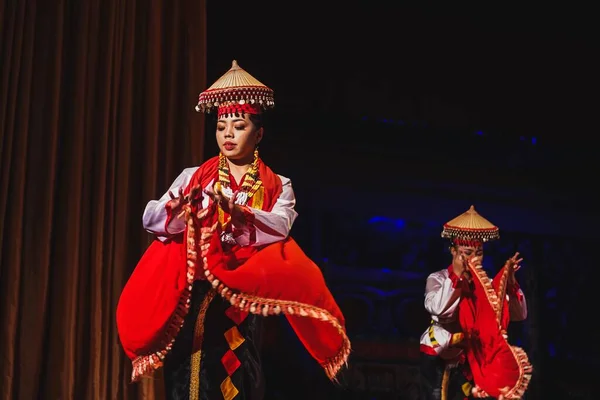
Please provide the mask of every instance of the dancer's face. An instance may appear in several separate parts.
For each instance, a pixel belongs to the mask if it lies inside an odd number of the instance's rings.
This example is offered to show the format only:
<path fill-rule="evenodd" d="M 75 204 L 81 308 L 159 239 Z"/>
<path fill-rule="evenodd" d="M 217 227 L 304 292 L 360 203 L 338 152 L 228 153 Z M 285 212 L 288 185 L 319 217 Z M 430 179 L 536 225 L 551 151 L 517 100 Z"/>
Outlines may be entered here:
<path fill-rule="evenodd" d="M 465 246 L 460 245 L 452 247 L 451 251 L 453 259 L 453 263 L 457 263 L 460 259 L 461 255 L 465 260 L 467 260 L 473 257 L 478 257 L 480 263 L 482 263 L 484 254 L 483 247 L 482 245 L 474 246 Z"/>
<path fill-rule="evenodd" d="M 238 161 L 246 161 L 249 165 L 253 160 L 253 154 L 256 147 L 262 138 L 263 134 L 263 128 L 255 125 L 250 118 L 249 114 L 242 114 L 238 116 L 232 115 L 220 117 L 217 123 L 216 132 L 216 139 L 220 150 L 228 159 Z"/>

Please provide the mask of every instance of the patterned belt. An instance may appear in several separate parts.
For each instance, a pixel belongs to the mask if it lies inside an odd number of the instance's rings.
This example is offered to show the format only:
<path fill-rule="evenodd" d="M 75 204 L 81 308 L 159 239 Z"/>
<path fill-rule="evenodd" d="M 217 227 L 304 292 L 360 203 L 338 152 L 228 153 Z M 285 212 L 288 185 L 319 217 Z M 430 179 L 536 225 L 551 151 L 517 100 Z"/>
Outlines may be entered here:
<path fill-rule="evenodd" d="M 443 327 L 443 326 L 432 319 L 430 325 L 428 332 L 430 341 L 433 348 L 434 347 L 435 348 L 440 346 L 438 341 L 436 339 L 434 333 L 434 325 L 438 324 L 439 325 Z M 451 339 L 450 341 L 450 345 L 455 345 L 460 342 L 464 339 L 464 333 L 460 332 L 456 332 L 458 333 L 452 333 Z"/>

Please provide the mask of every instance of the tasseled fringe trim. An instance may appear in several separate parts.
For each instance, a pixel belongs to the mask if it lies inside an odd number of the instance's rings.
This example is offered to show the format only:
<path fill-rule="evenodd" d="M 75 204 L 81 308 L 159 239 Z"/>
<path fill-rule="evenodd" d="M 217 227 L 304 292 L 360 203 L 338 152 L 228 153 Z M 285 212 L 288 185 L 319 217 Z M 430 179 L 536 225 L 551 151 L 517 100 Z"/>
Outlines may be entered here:
<path fill-rule="evenodd" d="M 465 228 L 453 226 L 445 223 L 440 237 L 450 239 L 459 243 L 463 243 L 467 245 L 473 245 L 471 244 L 479 245 L 486 242 L 499 239 L 500 237 L 498 227 L 476 229 L 474 228 Z"/>
<path fill-rule="evenodd" d="M 183 291 L 182 295 L 169 323 L 163 339 L 159 345 L 159 349 L 153 353 L 135 358 L 132 362 L 133 368 L 131 382 L 139 381 L 142 377 L 149 377 L 158 369 L 163 366 L 163 361 L 166 356 L 171 350 L 174 342 L 183 324 L 190 307 L 192 289 L 195 278 L 195 262 L 197 255 L 193 246 L 188 246 L 187 255 L 187 263 L 186 280 L 187 286 Z M 192 219 L 188 217 L 188 245 L 190 235 L 193 239 L 195 235 L 195 230 Z M 209 209 L 204 209 L 199 217 L 206 215 Z M 185 212 L 189 215 L 190 209 L 186 208 Z"/>
<path fill-rule="evenodd" d="M 533 368 L 529 362 L 527 356 L 523 350 L 515 346 L 510 346 L 513 353 L 518 361 L 520 371 L 519 378 L 513 388 L 503 391 L 502 395 L 505 400 L 520 400 L 524 395 L 528 387 L 530 381 Z M 472 395 L 476 398 L 489 398 L 490 396 L 483 390 L 480 387 L 476 386 L 472 390 Z"/>
<path fill-rule="evenodd" d="M 213 276 L 208 267 L 208 261 L 206 257 L 210 246 L 210 241 L 216 229 L 216 224 L 210 228 L 201 228 L 200 246 L 203 267 L 205 276 L 212 286 L 222 297 L 241 310 L 262 316 L 285 314 L 315 318 L 333 325 L 342 338 L 343 342 L 337 354 L 321 364 L 330 380 L 336 381 L 336 377 L 343 366 L 347 366 L 347 362 L 351 349 L 351 343 L 339 321 L 326 310 L 303 303 L 256 297 L 242 293 L 235 293 Z M 133 362 L 132 382 L 136 382 L 145 376 L 152 376 L 155 370 L 163 366 L 163 360 L 170 351 L 178 333 L 190 308 L 192 286 L 194 281 L 198 256 L 196 250 L 196 231 L 194 227 L 194 217 L 189 207 L 186 207 L 187 235 L 187 277 L 188 287 L 184 290 L 177 307 L 172 317 L 163 342 L 159 350 L 148 355 L 137 357 Z M 200 211 L 196 216 L 201 221 L 213 208 L 209 207 Z"/>
<path fill-rule="evenodd" d="M 529 361 L 528 356 L 522 348 L 515 346 L 510 346 L 512 352 L 519 366 L 519 377 L 516 383 L 504 396 L 506 400 L 517 400 L 522 398 L 528 387 L 533 371 L 533 367 Z"/>
<path fill-rule="evenodd" d="M 501 315 L 502 311 L 503 297 L 499 299 L 498 295 L 494 289 L 491 281 L 480 264 L 471 268 L 477 278 L 483 287 L 488 301 L 496 314 L 496 318 L 504 340 L 506 341 L 519 367 L 519 377 L 514 386 L 506 391 L 503 395 L 505 400 L 518 400 L 522 398 L 528 387 L 531 377 L 533 371 L 533 367 L 529 361 L 527 354 L 522 348 L 510 345 L 506 333 L 501 328 Z M 473 388 L 473 397 L 480 398 L 490 397 L 487 393 L 477 386 Z M 500 293 L 502 293 L 506 283 L 507 274 L 506 269 L 502 275 L 502 281 L 500 284 Z"/>
<path fill-rule="evenodd" d="M 499 324 L 501 323 L 504 304 L 504 300 L 506 296 L 507 283 L 508 279 L 508 260 L 503 268 L 502 273 L 498 287 L 498 293 L 497 297 L 499 298 L 499 305 L 496 311 L 496 318 Z"/>
<path fill-rule="evenodd" d="M 217 224 L 210 228 L 201 228 L 201 236 L 200 245 L 203 269 L 207 280 L 218 293 L 233 306 L 243 311 L 262 316 L 285 314 L 314 318 L 332 324 L 342 338 L 343 342 L 341 347 L 336 355 L 321 364 L 329 379 L 335 381 L 336 377 L 342 366 L 346 365 L 351 349 L 351 345 L 344 329 L 337 319 L 326 310 L 303 303 L 292 301 L 286 301 L 257 297 L 242 293 L 236 293 L 219 281 L 210 271 L 207 258 L 211 237 L 215 233 Z M 189 248 L 195 249 L 195 235 L 188 229 L 187 241 Z M 196 265 L 196 259 L 188 257 L 187 265 Z M 187 221 L 193 221 L 192 217 Z"/>
<path fill-rule="evenodd" d="M 496 318 L 499 328 L 501 325 L 501 321 L 502 299 L 498 297 L 498 295 L 493 287 L 491 279 L 487 275 L 481 264 L 479 264 L 471 268 L 474 274 L 477 278 L 482 286 L 486 295 L 488 302 L 492 308 L 496 316 Z"/>

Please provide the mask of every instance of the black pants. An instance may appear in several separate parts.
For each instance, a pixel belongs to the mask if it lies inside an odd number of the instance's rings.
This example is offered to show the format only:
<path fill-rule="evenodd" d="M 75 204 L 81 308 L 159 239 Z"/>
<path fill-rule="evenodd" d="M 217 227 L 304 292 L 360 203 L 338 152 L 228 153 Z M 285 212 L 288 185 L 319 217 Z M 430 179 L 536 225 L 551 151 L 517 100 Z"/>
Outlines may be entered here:
<path fill-rule="evenodd" d="M 210 288 L 210 283 L 197 281 L 193 285 L 191 308 L 171 350 L 165 361 L 164 368 L 166 400 L 189 400 L 191 381 L 200 382 L 198 390 L 194 395 L 201 400 L 222 400 L 223 396 L 220 385 L 228 375 L 221 358 L 229 351 L 229 346 L 224 336 L 225 332 L 234 325 L 224 312 L 231 306 L 218 295 L 214 296 L 206 312 L 204 322 L 204 338 L 202 346 L 200 370 L 194 373 L 191 369 L 192 348 L 194 339 L 194 330 L 202 303 Z M 264 379 L 259 351 L 262 331 L 262 318 L 254 315 L 248 315 L 238 328 L 245 341 L 235 350 L 235 354 L 240 363 L 239 368 L 229 378 L 239 392 L 234 400 L 264 400 Z"/>
<path fill-rule="evenodd" d="M 442 388 L 444 372 L 446 367 L 445 361 L 437 356 L 433 356 L 421 353 L 420 360 L 420 366 L 421 400 L 441 400 L 442 396 Z M 471 383 L 466 378 L 460 366 L 450 369 L 450 374 L 448 379 L 447 392 L 447 400 L 462 400 L 466 398 L 473 398 L 470 394 Z M 467 396 L 464 391 L 469 393 Z"/>

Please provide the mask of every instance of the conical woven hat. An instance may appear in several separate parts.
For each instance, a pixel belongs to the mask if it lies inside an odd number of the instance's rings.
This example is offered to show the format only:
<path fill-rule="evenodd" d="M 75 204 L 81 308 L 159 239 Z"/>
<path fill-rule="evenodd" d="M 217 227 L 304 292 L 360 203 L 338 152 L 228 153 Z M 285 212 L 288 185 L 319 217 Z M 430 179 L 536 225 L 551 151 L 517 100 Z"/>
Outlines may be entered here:
<path fill-rule="evenodd" d="M 469 209 L 469 210 L 448 222 L 444 226 L 441 236 L 445 238 L 486 242 L 492 240 L 499 239 L 499 228 L 483 217 L 476 211 L 473 205 Z"/>
<path fill-rule="evenodd" d="M 259 105 L 263 110 L 274 106 L 274 91 L 255 78 L 238 65 L 237 61 L 233 60 L 231 68 L 206 90 L 200 94 L 198 104 L 195 110 L 200 111 L 209 112 L 223 104 L 237 103 L 242 105 L 247 103 Z"/>

